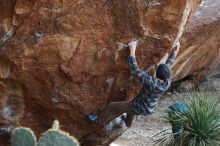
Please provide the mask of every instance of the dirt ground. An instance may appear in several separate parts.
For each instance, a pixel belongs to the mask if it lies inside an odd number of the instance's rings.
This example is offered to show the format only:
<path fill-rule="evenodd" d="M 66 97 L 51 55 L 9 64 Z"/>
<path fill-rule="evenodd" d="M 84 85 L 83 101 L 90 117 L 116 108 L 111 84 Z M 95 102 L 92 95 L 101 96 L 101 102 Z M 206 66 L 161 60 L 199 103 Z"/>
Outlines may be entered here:
<path fill-rule="evenodd" d="M 165 109 L 172 103 L 171 98 L 168 98 L 161 100 L 158 106 L 158 107 L 157 111 L 153 114 L 149 116 L 137 116 L 131 127 L 109 146 L 153 146 L 155 137 L 153 136 L 156 134 L 166 129 L 170 129 L 171 127 L 168 123 L 164 123 L 163 120 L 162 116 L 163 114 L 163 110 Z"/>
<path fill-rule="evenodd" d="M 159 137 L 155 137 L 155 134 L 157 134 L 166 129 L 170 129 L 171 131 L 171 125 L 168 123 L 163 122 L 163 120 L 162 116 L 164 115 L 163 110 L 167 108 L 171 104 L 175 101 L 181 100 L 183 96 L 185 99 L 185 96 L 187 97 L 187 95 L 182 95 L 181 96 L 175 95 L 166 95 L 166 97 L 160 100 L 159 105 L 158 103 L 158 108 L 156 112 L 150 116 L 142 116 L 136 117 L 136 118 L 131 127 L 110 145 L 111 146 L 153 146 L 154 144 L 154 140 Z M 219 106 L 220 108 L 220 94 L 217 95 L 219 95 L 218 98 Z"/>

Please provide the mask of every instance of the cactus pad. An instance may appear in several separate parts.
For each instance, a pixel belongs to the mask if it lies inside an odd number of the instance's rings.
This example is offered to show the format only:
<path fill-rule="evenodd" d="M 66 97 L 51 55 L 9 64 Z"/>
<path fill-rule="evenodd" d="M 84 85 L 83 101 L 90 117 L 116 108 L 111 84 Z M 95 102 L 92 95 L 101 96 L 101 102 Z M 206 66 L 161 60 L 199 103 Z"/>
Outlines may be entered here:
<path fill-rule="evenodd" d="M 34 134 L 31 129 L 22 127 L 14 129 L 11 136 L 11 140 L 12 146 L 35 146 L 36 144 L 36 138 Z"/>
<path fill-rule="evenodd" d="M 67 133 L 59 129 L 59 123 L 58 121 L 54 121 L 53 128 L 44 133 L 40 139 L 38 143 L 38 146 L 79 146 L 79 144 L 75 138 L 71 136 Z"/>

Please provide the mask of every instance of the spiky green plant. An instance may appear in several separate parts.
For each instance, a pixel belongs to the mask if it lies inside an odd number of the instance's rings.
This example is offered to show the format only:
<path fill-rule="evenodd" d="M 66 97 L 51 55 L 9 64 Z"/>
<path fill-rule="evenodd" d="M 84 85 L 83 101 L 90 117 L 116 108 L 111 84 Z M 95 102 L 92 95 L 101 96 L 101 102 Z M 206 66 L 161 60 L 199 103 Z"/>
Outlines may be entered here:
<path fill-rule="evenodd" d="M 40 137 L 38 144 L 38 146 L 79 146 L 79 144 L 77 140 L 73 137 L 69 135 L 70 134 L 65 132 L 61 130 L 60 130 L 59 126 L 59 122 L 56 120 L 55 119 L 52 129 L 50 129 L 44 133 L 43 132 L 42 137 Z"/>
<path fill-rule="evenodd" d="M 213 101 L 211 95 L 206 93 L 201 92 L 191 95 L 194 97 L 188 102 L 189 107 L 189 111 L 185 113 L 179 111 L 169 110 L 171 109 L 166 110 L 166 117 L 165 115 L 166 122 L 174 123 L 177 125 L 181 126 L 182 131 L 179 133 L 179 137 L 177 138 L 174 136 L 178 133 L 172 133 L 170 129 L 168 130 L 163 131 L 160 133 L 156 135 L 161 137 L 154 142 L 156 142 L 155 144 L 163 145 L 176 146 L 219 146 L 220 144 L 220 111 L 218 107 L 217 106 L 216 102 Z"/>
<path fill-rule="evenodd" d="M 79 144 L 77 140 L 73 137 L 69 135 L 70 134 L 65 132 L 61 130 L 60 131 L 59 122 L 56 120 L 55 119 L 52 129 L 50 129 L 44 133 L 43 133 L 41 138 L 39 140 L 37 144 L 36 139 L 36 138 L 32 130 L 28 128 L 21 127 L 14 129 L 12 133 L 12 137 L 11 142 L 12 142 L 12 146 L 51 146 L 79 146 Z"/>
<path fill-rule="evenodd" d="M 20 127 L 15 129 L 14 129 L 11 136 L 11 140 L 12 146 L 35 146 L 36 144 L 36 138 L 34 134 L 31 129 L 22 127 Z"/>

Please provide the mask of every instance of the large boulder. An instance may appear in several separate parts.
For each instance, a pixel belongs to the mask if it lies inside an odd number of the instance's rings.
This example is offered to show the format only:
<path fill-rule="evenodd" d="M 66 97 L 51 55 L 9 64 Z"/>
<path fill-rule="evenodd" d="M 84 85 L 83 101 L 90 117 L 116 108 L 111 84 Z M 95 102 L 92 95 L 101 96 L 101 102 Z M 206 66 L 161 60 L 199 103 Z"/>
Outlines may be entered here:
<path fill-rule="evenodd" d="M 174 65 L 174 81 L 178 81 L 178 80 L 186 78 L 190 76 L 194 79 L 196 83 L 202 82 L 208 80 L 212 76 L 218 76 L 220 70 L 218 66 L 220 66 L 220 11 L 219 13 L 220 5 L 220 0 L 204 0 L 189 20 L 185 27 L 185 29 L 181 41 L 182 47 L 179 55 Z"/>
<path fill-rule="evenodd" d="M 126 49 L 121 48 L 119 44 L 124 43 L 136 38 L 142 38 L 145 42 L 137 49 L 137 57 L 140 68 L 145 69 L 151 65 L 156 63 L 170 50 L 170 46 L 178 41 L 182 35 L 186 23 L 189 17 L 202 0 L 120 0 L 116 1 L 112 0 L 49 0 L 0 0 L 0 72 L 0 93 L 1 97 L 0 102 L 0 122 L 11 127 L 15 127 L 20 125 L 32 128 L 38 135 L 49 128 L 54 119 L 58 119 L 65 130 L 80 139 L 83 145 L 107 145 L 127 128 L 119 127 L 120 129 L 103 135 L 102 132 L 104 128 L 91 123 L 86 120 L 85 116 L 90 113 L 94 113 L 99 114 L 103 107 L 108 103 L 112 101 L 131 100 L 138 91 L 140 87 L 130 80 L 130 74 L 127 62 L 128 55 Z M 209 19 L 210 16 L 215 14 L 209 14 L 211 15 L 198 23 L 193 18 L 188 25 L 184 35 L 182 51 L 175 66 L 175 74 L 174 79 L 178 80 L 190 74 L 195 74 L 209 68 L 208 64 L 214 64 L 217 59 L 219 48 L 215 46 L 219 45 L 219 28 L 218 21 Z M 188 54 L 192 54 L 191 60 L 183 59 L 189 56 Z M 199 62 L 200 59 L 197 55 L 203 58 L 206 62 Z M 206 43 L 212 44 L 208 50 Z M 205 7 L 200 7 L 206 11 L 210 11 Z M 218 3 L 218 0 L 209 0 Z M 209 34 L 210 30 L 214 35 Z M 215 29 L 210 28 L 215 25 Z M 201 37 L 201 33 L 206 33 L 202 36 Z M 208 51 L 211 53 L 206 56 Z M 204 25 L 199 26 L 199 23 Z"/>

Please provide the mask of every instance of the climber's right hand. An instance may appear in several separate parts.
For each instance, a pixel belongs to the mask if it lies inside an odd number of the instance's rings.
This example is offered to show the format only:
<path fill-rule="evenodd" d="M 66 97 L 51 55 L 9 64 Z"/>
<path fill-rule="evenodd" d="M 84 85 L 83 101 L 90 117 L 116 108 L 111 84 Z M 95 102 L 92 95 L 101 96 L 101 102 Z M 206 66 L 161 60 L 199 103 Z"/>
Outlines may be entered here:
<path fill-rule="evenodd" d="M 137 48 L 137 42 L 139 41 L 133 41 L 128 44 L 130 51 L 130 56 L 135 56 L 136 46 Z"/>
<path fill-rule="evenodd" d="M 179 49 L 180 47 L 180 42 L 178 41 L 174 47 L 175 49 Z"/>
<path fill-rule="evenodd" d="M 172 47 L 172 52 L 174 52 L 177 56 L 178 51 L 179 53 L 180 46 L 180 42 L 179 41 L 175 44 L 176 45 Z"/>

